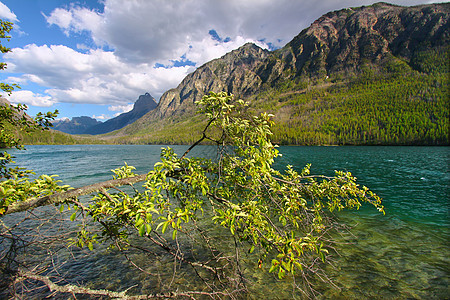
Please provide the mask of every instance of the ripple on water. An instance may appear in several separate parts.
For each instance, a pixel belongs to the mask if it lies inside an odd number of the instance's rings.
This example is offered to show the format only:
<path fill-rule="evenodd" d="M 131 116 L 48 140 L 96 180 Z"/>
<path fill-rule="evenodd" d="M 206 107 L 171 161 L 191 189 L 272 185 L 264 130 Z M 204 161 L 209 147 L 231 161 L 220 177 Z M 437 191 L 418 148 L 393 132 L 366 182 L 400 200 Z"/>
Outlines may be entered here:
<path fill-rule="evenodd" d="M 299 169 L 311 162 L 313 173 L 333 174 L 334 170 L 347 170 L 357 177 L 360 183 L 368 186 L 383 198 L 386 208 L 386 217 L 369 207 L 364 207 L 357 212 L 340 212 L 338 216 L 342 221 L 351 226 L 353 235 L 344 235 L 339 241 L 340 256 L 334 256 L 334 266 L 325 266 L 329 275 L 340 289 L 330 289 L 329 285 L 319 283 L 318 288 L 324 299 L 365 299 L 369 298 L 388 299 L 426 298 L 445 299 L 449 296 L 448 219 L 449 147 L 279 147 L 283 156 L 276 162 L 279 168 L 289 163 Z M 140 173 L 149 170 L 158 159 L 161 146 L 29 146 L 27 151 L 15 153 L 19 164 L 35 169 L 38 173 L 59 174 L 66 183 L 77 186 L 112 178 L 109 170 L 122 165 L 124 161 L 137 167 Z M 130 266 L 119 253 L 96 246 L 96 252 L 85 252 L 74 249 L 74 255 L 61 253 L 61 261 L 66 263 L 60 271 L 67 273 L 69 282 L 88 282 L 92 287 L 99 288 L 125 289 L 136 284 L 132 291 L 136 293 L 158 289 L 161 283 L 156 277 L 143 274 Z M 253 295 L 268 299 L 284 299 L 293 297 L 289 281 L 279 281 L 274 274 L 268 275 L 256 269 L 253 257 L 245 258 L 243 268 L 251 284 Z M 173 270 L 173 260 L 152 257 L 134 253 L 135 257 L 147 271 Z M 177 283 L 193 288 L 197 283 L 190 282 L 190 272 L 182 268 Z M 205 154 L 214 157 L 216 151 L 211 147 L 199 147 L 196 154 Z M 47 259 L 47 251 L 33 253 L 28 259 L 43 260 Z M 174 146 L 181 153 L 187 148 Z M 23 224 L 32 228 L 33 222 Z"/>

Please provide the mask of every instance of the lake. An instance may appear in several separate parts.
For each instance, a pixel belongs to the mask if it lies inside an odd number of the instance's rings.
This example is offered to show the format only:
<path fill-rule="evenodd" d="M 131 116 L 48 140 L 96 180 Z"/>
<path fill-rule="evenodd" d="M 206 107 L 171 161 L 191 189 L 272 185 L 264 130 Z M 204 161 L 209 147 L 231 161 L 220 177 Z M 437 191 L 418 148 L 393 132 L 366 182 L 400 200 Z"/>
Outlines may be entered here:
<path fill-rule="evenodd" d="M 366 185 L 383 198 L 386 211 L 385 217 L 372 207 L 364 207 L 357 211 L 344 211 L 337 214 L 339 219 L 352 227 L 352 236 L 343 237 L 340 253 L 334 260 L 334 267 L 330 266 L 327 271 L 340 289 L 331 289 L 326 286 L 318 287 L 324 298 L 360 299 L 365 298 L 421 298 L 440 299 L 449 297 L 449 263 L 449 175 L 450 147 L 387 147 L 383 146 L 363 147 L 292 147 L 284 146 L 279 148 L 282 157 L 277 158 L 275 168 L 281 168 L 289 164 L 299 171 L 308 163 L 312 164 L 312 174 L 333 175 L 335 169 L 351 171 L 361 185 Z M 19 166 L 35 170 L 39 174 L 57 174 L 64 183 L 76 187 L 111 179 L 110 170 L 122 166 L 124 162 L 137 168 L 136 173 L 146 173 L 159 158 L 161 146 L 149 145 L 76 145 L 72 146 L 28 146 L 26 151 L 10 150 Z M 103 254 L 89 255 L 74 263 L 68 262 L 63 266 L 74 282 L 89 283 L 91 287 L 124 289 L 137 284 L 132 291 L 138 293 L 151 290 L 144 277 L 132 268 L 115 253 Z M 270 283 L 255 279 L 252 289 L 256 298 L 259 293 L 266 298 L 281 299 L 292 297 L 286 283 L 272 279 Z M 200 146 L 194 149 L 192 155 L 211 156 L 216 152 L 213 146 Z M 177 153 L 182 154 L 188 146 L 171 146 Z"/>

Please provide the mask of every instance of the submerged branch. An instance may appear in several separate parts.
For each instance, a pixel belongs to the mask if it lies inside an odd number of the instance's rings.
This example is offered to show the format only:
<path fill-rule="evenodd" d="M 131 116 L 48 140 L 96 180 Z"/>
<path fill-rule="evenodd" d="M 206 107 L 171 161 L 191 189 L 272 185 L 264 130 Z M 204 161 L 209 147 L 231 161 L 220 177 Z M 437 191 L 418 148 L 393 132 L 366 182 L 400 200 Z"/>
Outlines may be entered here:
<path fill-rule="evenodd" d="M 20 283 L 21 281 L 29 279 L 39 281 L 46 285 L 51 292 L 63 293 L 68 293 L 73 295 L 78 294 L 94 296 L 106 296 L 112 299 L 127 299 L 131 300 L 148 299 L 160 299 L 179 298 L 183 297 L 187 298 L 194 299 L 193 295 L 200 295 L 207 296 L 211 298 L 215 298 L 215 296 L 232 296 L 232 294 L 239 292 L 243 290 L 237 290 L 230 292 L 226 292 L 214 291 L 210 292 L 194 291 L 188 291 L 184 292 L 180 291 L 175 292 L 159 293 L 144 295 L 127 295 L 127 290 L 120 292 L 116 292 L 108 290 L 97 290 L 70 284 L 63 285 L 59 285 L 54 282 L 47 276 L 38 275 L 28 271 L 20 270 L 14 283 Z"/>

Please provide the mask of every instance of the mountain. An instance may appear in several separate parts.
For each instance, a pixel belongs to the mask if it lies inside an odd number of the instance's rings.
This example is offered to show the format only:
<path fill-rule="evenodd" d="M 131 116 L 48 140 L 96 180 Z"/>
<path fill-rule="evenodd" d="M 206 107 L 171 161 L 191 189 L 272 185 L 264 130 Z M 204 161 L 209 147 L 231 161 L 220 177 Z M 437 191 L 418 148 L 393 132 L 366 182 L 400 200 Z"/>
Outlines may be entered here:
<path fill-rule="evenodd" d="M 262 82 L 256 72 L 257 68 L 270 54 L 270 52 L 250 43 L 248 43 L 238 49 L 234 50 L 220 58 L 211 61 L 198 68 L 195 72 L 188 74 L 178 87 L 165 92 L 161 97 L 158 106 L 152 111 L 148 113 L 136 122 L 126 127 L 115 135 L 120 136 L 127 136 L 152 134 L 156 131 L 162 130 L 164 133 L 158 137 L 158 141 L 151 141 L 157 143 L 165 143 L 170 135 L 165 130 L 169 126 L 181 119 L 185 120 L 194 117 L 196 110 L 194 102 L 210 91 L 220 91 L 224 90 L 242 97 L 247 97 L 251 95 L 261 86 Z M 173 132 L 176 143 L 189 143 L 195 139 L 196 135 L 196 129 L 200 124 L 196 123 L 190 124 L 187 129 L 182 123 L 178 128 L 186 132 L 190 135 L 190 139 L 181 139 L 176 142 L 176 136 L 181 137 L 177 130 Z"/>
<path fill-rule="evenodd" d="M 244 97 L 251 95 L 257 88 L 261 86 L 262 82 L 256 71 L 258 65 L 270 55 L 269 51 L 262 49 L 254 44 L 248 43 L 238 49 L 231 52 L 218 59 L 213 60 L 200 67 L 194 72 L 186 76 L 177 88 L 168 91 L 161 96 L 160 103 L 156 109 L 151 115 L 162 118 L 178 113 L 183 113 L 183 104 L 189 105 L 210 91 L 220 91 L 224 90 L 230 93 Z M 180 112 L 179 107 L 182 107 Z"/>
<path fill-rule="evenodd" d="M 134 104 L 133 109 L 126 113 L 121 114 L 116 117 L 91 127 L 87 128 L 83 133 L 88 134 L 101 134 L 110 132 L 124 127 L 127 125 L 132 123 L 137 120 L 150 111 L 151 111 L 157 107 L 155 100 L 149 93 L 144 93 L 146 94 L 140 96 Z"/>
<path fill-rule="evenodd" d="M 183 103 L 189 104 L 210 91 L 225 91 L 244 98 L 257 92 L 263 84 L 271 86 L 283 79 L 291 80 L 303 76 L 309 78 L 324 78 L 330 74 L 356 72 L 361 69 L 361 64 L 370 64 L 377 65 L 390 58 L 395 57 L 408 61 L 412 60 L 424 49 L 448 45 L 449 39 L 449 4 L 408 7 L 397 6 L 385 3 L 378 3 L 368 7 L 351 8 L 328 13 L 317 20 L 308 28 L 304 30 L 282 49 L 270 53 L 253 44 L 247 44 L 220 58 L 207 63 L 185 78 L 177 88 L 167 91 L 161 98 L 159 106 L 149 115 L 161 118 L 173 114 L 178 110 L 184 111 Z"/>
<path fill-rule="evenodd" d="M 115 133 L 116 142 L 151 143 L 191 143 L 200 137 L 204 124 L 204 117 L 196 115 L 194 102 L 210 91 L 225 91 L 247 100 L 255 112 L 266 111 L 275 114 L 274 141 L 283 144 L 412 144 L 423 145 L 448 144 L 449 110 L 448 84 L 450 27 L 449 22 L 450 3 L 403 7 L 381 2 L 370 6 L 356 7 L 327 13 L 298 35 L 283 48 L 270 52 L 252 44 L 247 44 L 219 58 L 205 64 L 189 75 L 175 88 L 163 94 L 157 107 L 132 124 Z"/>
<path fill-rule="evenodd" d="M 80 134 L 84 133 L 87 129 L 91 127 L 103 123 L 93 118 L 86 116 L 79 117 L 74 117 L 71 119 L 64 119 L 56 120 L 52 121 L 53 127 L 52 129 L 71 134 Z"/>
<path fill-rule="evenodd" d="M 3 125 L 7 134 L 12 134 L 20 140 L 22 145 L 33 145 L 40 144 L 44 145 L 59 144 L 99 144 L 104 143 L 104 141 L 90 137 L 75 136 L 55 130 L 51 129 L 47 130 L 38 130 L 26 131 L 22 130 L 18 127 L 7 122 L 3 122 L 2 127 Z M 0 106 L 9 106 L 10 102 L 6 99 L 0 96 Z M 27 119 L 31 120 L 31 117 L 24 111 L 20 111 L 17 113 L 19 118 L 24 115 Z M 1 147 L 5 147 L 4 143 Z"/>

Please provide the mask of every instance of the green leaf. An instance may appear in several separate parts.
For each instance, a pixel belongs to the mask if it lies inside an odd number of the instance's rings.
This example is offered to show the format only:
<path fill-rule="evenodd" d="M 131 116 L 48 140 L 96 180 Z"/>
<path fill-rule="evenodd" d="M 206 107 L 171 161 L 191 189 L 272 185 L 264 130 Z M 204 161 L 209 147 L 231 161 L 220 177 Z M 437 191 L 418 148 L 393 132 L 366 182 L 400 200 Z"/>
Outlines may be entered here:
<path fill-rule="evenodd" d="M 235 233 L 235 229 L 233 225 L 231 227 L 230 225 L 230 230 L 233 236 Z"/>
<path fill-rule="evenodd" d="M 146 232 L 146 228 L 145 224 L 142 224 L 139 228 L 139 234 L 140 236 L 144 236 L 144 235 Z"/>
<path fill-rule="evenodd" d="M 323 262 L 325 262 L 325 256 L 323 252 L 321 251 L 320 250 L 319 255 L 320 257 Z"/>
<path fill-rule="evenodd" d="M 144 222 L 144 220 L 140 218 L 136 221 L 135 226 L 136 228 L 140 227 Z"/>
<path fill-rule="evenodd" d="M 76 212 L 75 212 L 71 215 L 70 220 L 73 221 L 74 221 L 76 217 Z"/>
<path fill-rule="evenodd" d="M 269 273 L 272 273 L 276 268 L 279 264 L 278 260 L 273 259 L 271 263 L 272 265 L 270 269 L 269 268 Z"/>
<path fill-rule="evenodd" d="M 163 223 L 162 228 L 162 233 L 165 233 L 166 230 L 168 225 L 169 225 L 169 221 L 167 221 Z"/>
<path fill-rule="evenodd" d="M 285 275 L 285 271 L 280 265 L 278 275 L 279 279 L 283 279 Z"/>
<path fill-rule="evenodd" d="M 90 249 L 92 252 L 93 248 L 93 244 L 94 243 L 90 242 L 88 244 L 89 251 Z"/>
<path fill-rule="evenodd" d="M 299 264 L 299 262 L 295 260 L 295 262 L 294 260 L 295 267 L 296 265 L 299 270 L 303 270 L 303 268 L 301 264 L 300 262 Z"/>
<path fill-rule="evenodd" d="M 152 228 L 150 224 L 146 223 L 145 225 L 147 234 L 149 234 L 152 230 Z"/>

